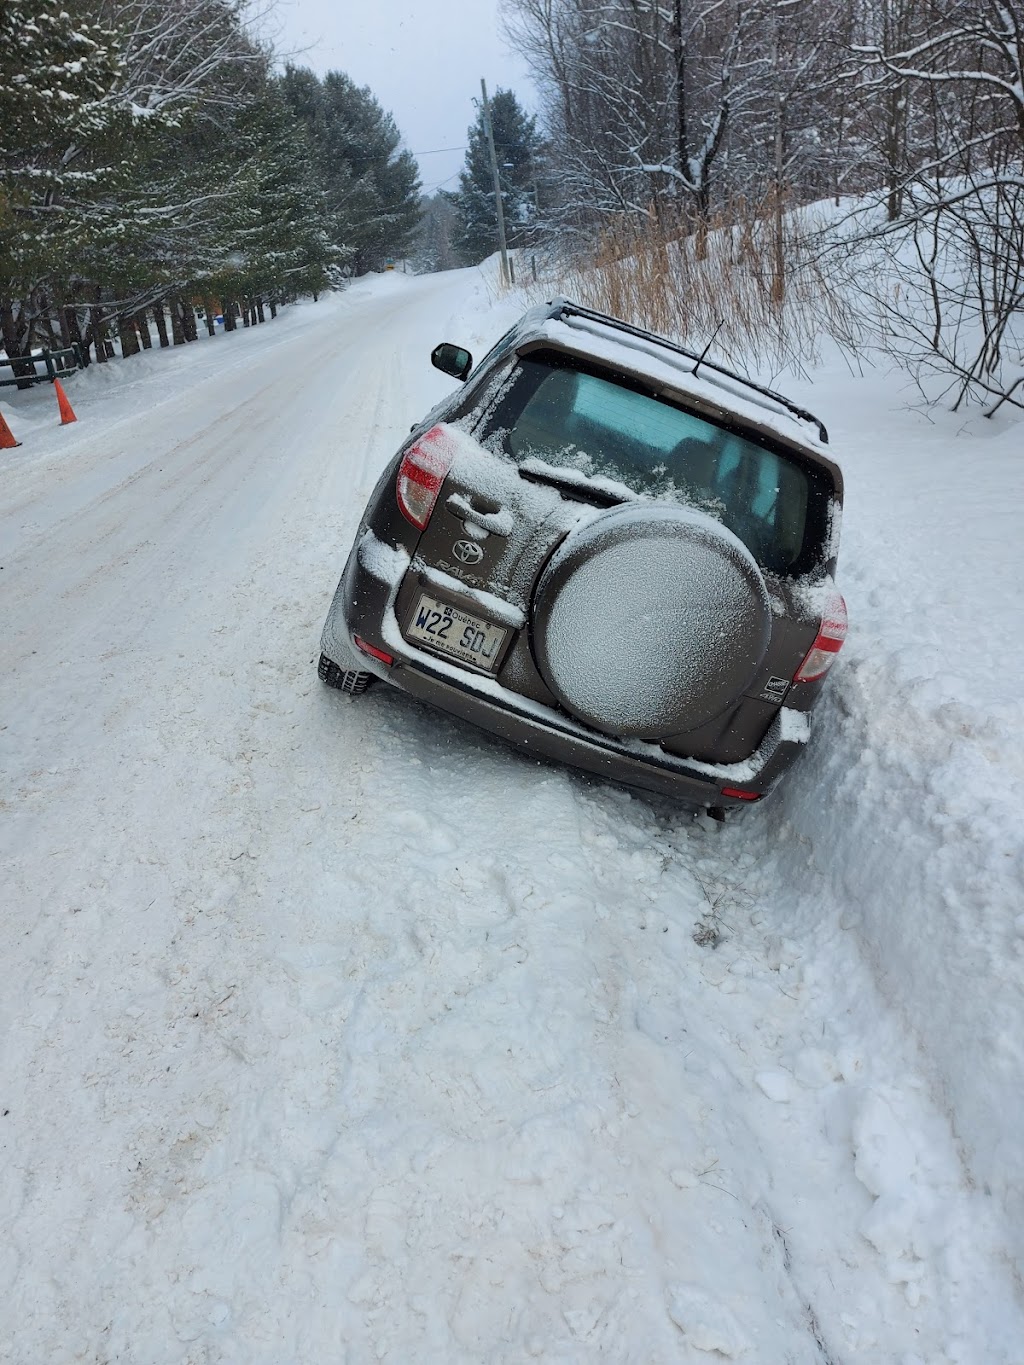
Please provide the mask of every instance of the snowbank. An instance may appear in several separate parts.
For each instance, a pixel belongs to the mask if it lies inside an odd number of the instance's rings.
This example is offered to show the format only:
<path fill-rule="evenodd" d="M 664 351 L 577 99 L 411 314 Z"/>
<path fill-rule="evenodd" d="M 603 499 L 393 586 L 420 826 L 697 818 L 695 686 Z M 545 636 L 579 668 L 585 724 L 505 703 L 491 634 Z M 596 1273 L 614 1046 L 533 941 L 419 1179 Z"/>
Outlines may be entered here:
<path fill-rule="evenodd" d="M 764 855 L 796 900 L 792 933 L 815 934 L 825 922 L 857 937 L 883 993 L 919 1041 L 925 1067 L 954 1128 L 969 1176 L 1004 1209 L 1018 1267 L 1024 1269 L 1024 823 L 1024 607 L 1020 521 L 1024 498 L 1021 429 L 932 410 L 927 416 L 902 406 L 907 397 L 885 376 L 855 380 L 825 373 L 804 395 L 826 414 L 848 485 L 839 579 L 850 609 L 851 631 L 803 769 L 780 793 L 752 837 L 764 841 Z"/>

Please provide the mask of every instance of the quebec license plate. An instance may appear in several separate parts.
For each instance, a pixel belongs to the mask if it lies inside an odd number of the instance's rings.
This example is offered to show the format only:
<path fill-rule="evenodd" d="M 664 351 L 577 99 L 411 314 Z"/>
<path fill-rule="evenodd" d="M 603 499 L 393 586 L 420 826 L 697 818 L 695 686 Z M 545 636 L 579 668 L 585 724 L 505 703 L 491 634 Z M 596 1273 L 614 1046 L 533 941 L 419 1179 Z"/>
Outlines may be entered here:
<path fill-rule="evenodd" d="M 484 669 L 494 670 L 507 630 L 452 605 L 422 594 L 405 633 L 407 638 L 426 644 L 439 652 Z"/>

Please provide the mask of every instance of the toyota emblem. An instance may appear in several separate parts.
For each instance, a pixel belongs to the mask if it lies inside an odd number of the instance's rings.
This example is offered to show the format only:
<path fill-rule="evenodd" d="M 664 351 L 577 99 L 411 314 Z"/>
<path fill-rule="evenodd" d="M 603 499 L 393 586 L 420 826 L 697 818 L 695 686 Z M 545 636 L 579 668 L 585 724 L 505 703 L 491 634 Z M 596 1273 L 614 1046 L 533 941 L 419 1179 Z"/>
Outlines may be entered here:
<path fill-rule="evenodd" d="M 479 544 L 471 540 L 463 539 L 456 542 L 453 547 L 453 554 L 458 561 L 465 565 L 476 565 L 482 560 L 484 551 Z"/>

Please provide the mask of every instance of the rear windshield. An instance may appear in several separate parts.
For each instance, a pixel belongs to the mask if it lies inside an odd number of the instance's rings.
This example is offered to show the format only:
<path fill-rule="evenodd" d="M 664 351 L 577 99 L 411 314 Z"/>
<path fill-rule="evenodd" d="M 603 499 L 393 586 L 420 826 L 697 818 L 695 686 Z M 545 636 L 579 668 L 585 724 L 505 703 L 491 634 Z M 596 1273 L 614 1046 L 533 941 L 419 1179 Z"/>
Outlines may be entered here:
<path fill-rule="evenodd" d="M 478 437 L 518 462 L 533 458 L 582 472 L 616 479 L 640 494 L 666 496 L 703 510 L 723 523 L 746 544 L 762 568 L 785 575 L 809 572 L 820 562 L 833 490 L 826 472 L 789 454 L 707 420 L 633 386 L 549 357 L 521 359 L 510 386 L 486 417 Z"/>

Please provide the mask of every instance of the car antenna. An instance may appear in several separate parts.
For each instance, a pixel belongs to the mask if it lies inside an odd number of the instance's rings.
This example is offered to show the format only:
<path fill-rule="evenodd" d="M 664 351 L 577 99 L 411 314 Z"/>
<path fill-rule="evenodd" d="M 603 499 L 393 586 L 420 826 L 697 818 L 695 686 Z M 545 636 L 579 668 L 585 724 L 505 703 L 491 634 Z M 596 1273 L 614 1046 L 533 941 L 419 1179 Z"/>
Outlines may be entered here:
<path fill-rule="evenodd" d="M 724 318 L 719 320 L 714 332 L 709 339 L 703 351 L 697 360 L 692 372 L 695 377 L 700 365 L 706 358 L 719 332 L 724 325 Z"/>

